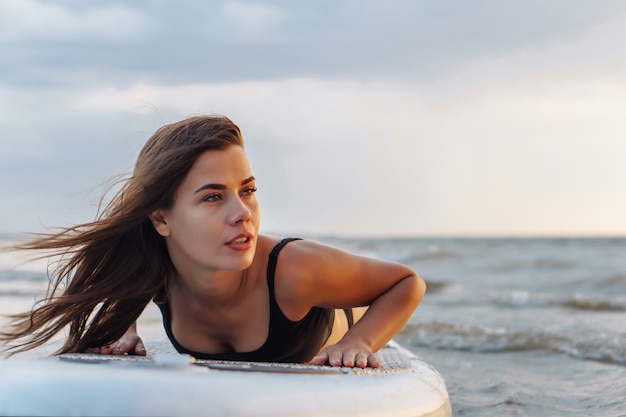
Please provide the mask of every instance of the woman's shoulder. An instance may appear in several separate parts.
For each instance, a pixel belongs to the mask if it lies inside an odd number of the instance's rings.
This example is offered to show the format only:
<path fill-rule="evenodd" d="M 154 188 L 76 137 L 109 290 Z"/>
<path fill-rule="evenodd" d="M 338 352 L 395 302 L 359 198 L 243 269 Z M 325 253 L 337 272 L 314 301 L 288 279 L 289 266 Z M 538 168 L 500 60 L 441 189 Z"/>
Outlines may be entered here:
<path fill-rule="evenodd" d="M 284 238 L 276 236 L 267 235 L 263 235 L 259 234 L 257 238 L 257 243 L 256 248 L 255 259 L 261 258 L 263 259 L 267 259 L 272 250 L 281 242 Z"/>
<path fill-rule="evenodd" d="M 267 235 L 258 235 L 257 246 L 255 258 L 268 259 L 273 250 L 280 260 L 280 264 L 287 267 L 301 265 L 308 262 L 315 262 L 316 258 L 323 254 L 327 250 L 333 249 L 320 243 L 310 240 L 297 237 L 279 237 Z"/>
<path fill-rule="evenodd" d="M 276 282 L 283 280 L 283 284 L 293 285 L 300 290 L 306 287 L 307 283 L 313 285 L 320 275 L 325 275 L 337 267 L 337 263 L 344 261 L 348 254 L 336 248 L 308 239 L 291 240 L 284 242 L 285 238 L 269 236 L 259 236 L 256 257 L 259 265 L 267 265 L 272 251 L 276 254 L 275 273 Z"/>
<path fill-rule="evenodd" d="M 264 268 L 267 274 L 273 274 L 274 290 L 274 295 L 284 314 L 291 318 L 300 318 L 309 311 L 311 306 L 308 297 L 311 279 L 314 268 L 307 254 L 316 243 L 307 240 L 267 236 L 259 236 L 256 256 L 259 268 Z M 270 263 L 270 255 L 273 250 L 276 258 Z"/>

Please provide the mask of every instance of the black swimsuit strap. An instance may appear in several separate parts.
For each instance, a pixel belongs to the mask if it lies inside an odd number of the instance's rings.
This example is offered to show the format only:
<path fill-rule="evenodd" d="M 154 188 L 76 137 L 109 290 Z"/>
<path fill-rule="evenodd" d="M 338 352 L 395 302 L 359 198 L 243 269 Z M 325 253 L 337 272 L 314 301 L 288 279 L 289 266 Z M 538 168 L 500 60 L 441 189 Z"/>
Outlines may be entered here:
<path fill-rule="evenodd" d="M 269 255 L 267 270 L 267 282 L 271 299 L 275 300 L 274 296 L 275 294 L 275 272 L 277 264 L 278 255 L 285 245 L 295 240 L 303 240 L 300 238 L 285 238 L 272 249 Z M 348 323 L 348 328 L 352 327 L 354 323 L 353 311 L 350 307 L 350 309 L 343 309 Z M 331 329 L 332 332 L 332 326 Z"/>
<path fill-rule="evenodd" d="M 271 299 L 274 298 L 275 290 L 274 282 L 275 278 L 275 272 L 277 264 L 278 255 L 284 246 L 290 242 L 296 240 L 302 240 L 299 238 L 285 238 L 278 244 L 274 247 L 270 253 L 268 262 L 267 271 L 267 282 Z"/>

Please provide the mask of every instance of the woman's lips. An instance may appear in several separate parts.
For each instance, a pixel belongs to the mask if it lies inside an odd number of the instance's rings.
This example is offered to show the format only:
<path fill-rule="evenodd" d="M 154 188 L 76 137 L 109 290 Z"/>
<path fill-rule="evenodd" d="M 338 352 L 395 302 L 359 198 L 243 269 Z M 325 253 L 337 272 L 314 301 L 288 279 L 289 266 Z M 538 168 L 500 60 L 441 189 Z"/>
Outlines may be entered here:
<path fill-rule="evenodd" d="M 252 236 L 247 234 L 239 234 L 225 244 L 232 249 L 239 250 L 246 250 L 252 248 Z"/>

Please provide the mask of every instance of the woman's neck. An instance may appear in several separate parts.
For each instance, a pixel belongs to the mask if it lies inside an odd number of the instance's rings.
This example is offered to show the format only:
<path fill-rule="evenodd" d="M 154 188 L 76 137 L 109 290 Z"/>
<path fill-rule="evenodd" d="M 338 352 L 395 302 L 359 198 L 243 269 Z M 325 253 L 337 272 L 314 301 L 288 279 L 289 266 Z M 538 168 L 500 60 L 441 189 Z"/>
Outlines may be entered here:
<path fill-rule="evenodd" d="M 171 294 L 181 302 L 187 303 L 191 306 L 196 304 L 201 305 L 206 308 L 218 308 L 222 306 L 230 306 L 234 304 L 243 297 L 247 289 L 246 280 L 247 270 L 241 271 L 218 271 L 202 274 L 202 276 L 196 275 L 191 278 L 178 275 L 172 280 L 169 290 Z"/>

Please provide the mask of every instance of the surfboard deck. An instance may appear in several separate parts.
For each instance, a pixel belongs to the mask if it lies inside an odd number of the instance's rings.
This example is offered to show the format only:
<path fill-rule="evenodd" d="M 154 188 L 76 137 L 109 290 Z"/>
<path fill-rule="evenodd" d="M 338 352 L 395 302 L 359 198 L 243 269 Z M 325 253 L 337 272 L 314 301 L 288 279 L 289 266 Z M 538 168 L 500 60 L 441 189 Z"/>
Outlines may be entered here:
<path fill-rule="evenodd" d="M 148 347 L 151 356 L 143 357 L 123 355 L 66 354 L 56 357 L 36 359 L 13 359 L 0 361 L 0 415 L 23 416 L 29 415 L 50 416 L 268 416 L 346 416 L 443 417 L 452 415 L 444 379 L 437 371 L 407 350 L 392 341 L 377 353 L 382 365 L 379 369 L 335 368 L 304 364 L 266 363 L 195 360 L 186 355 L 178 355 L 166 344 Z"/>

